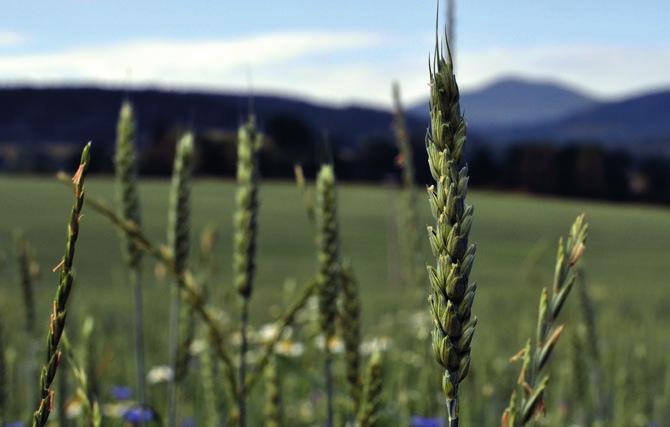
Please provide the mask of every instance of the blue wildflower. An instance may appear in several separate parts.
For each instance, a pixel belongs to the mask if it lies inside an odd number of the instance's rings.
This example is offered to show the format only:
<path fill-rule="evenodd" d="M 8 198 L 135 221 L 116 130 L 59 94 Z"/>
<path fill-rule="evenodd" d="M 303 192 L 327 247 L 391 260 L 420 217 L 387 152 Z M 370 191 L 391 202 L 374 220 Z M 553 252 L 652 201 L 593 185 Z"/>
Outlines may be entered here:
<path fill-rule="evenodd" d="M 138 425 L 143 422 L 149 422 L 155 420 L 155 412 L 150 408 L 144 408 L 137 407 L 127 410 L 123 415 L 123 419 L 127 422 L 133 425 Z"/>
<path fill-rule="evenodd" d="M 410 427 L 443 427 L 445 421 L 441 418 L 432 418 L 416 416 L 412 416 L 410 422 Z"/>
<path fill-rule="evenodd" d="M 13 421 L 15 422 L 11 422 L 3 424 L 2 427 L 24 427 L 24 423 L 21 421 Z"/>
<path fill-rule="evenodd" d="M 192 417 L 188 417 L 184 419 L 183 418 L 181 425 L 181 427 L 196 427 L 196 425 L 195 421 Z"/>
<path fill-rule="evenodd" d="M 110 391 L 110 394 L 113 399 L 118 401 L 131 400 L 133 392 L 131 388 L 124 386 L 113 386 Z"/>

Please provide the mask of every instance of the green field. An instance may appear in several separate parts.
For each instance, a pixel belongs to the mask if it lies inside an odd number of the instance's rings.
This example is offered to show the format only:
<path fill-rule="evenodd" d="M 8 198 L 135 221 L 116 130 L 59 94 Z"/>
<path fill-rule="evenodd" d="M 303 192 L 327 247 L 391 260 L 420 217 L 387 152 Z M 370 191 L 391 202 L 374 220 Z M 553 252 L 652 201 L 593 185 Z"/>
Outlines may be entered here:
<path fill-rule="evenodd" d="M 516 367 L 505 368 L 505 360 L 520 348 L 534 325 L 540 288 L 551 283 L 556 240 L 560 234 L 565 234 L 577 213 L 585 212 L 591 226 L 584 265 L 588 284 L 596 302 L 603 349 L 612 382 L 617 368 L 640 353 L 649 358 L 650 367 L 668 358 L 670 318 L 670 262 L 670 210 L 651 206 L 610 204 L 473 191 L 469 201 L 476 206 L 472 240 L 478 245 L 473 277 L 479 287 L 474 312 L 480 318 L 473 348 L 475 369 L 470 388 L 492 385 L 490 414 L 482 416 L 487 424 L 499 416 L 496 412 L 506 398 L 509 387 L 498 387 L 498 379 L 484 380 L 478 373 L 503 368 L 505 378 L 513 378 Z M 343 185 L 338 190 L 343 253 L 351 259 L 360 280 L 365 336 L 387 335 L 402 345 L 403 338 L 393 336 L 393 324 L 398 317 L 428 305 L 400 280 L 397 233 L 398 192 L 397 188 Z M 35 248 L 42 272 L 37 288 L 39 326 L 46 332 L 46 322 L 57 279 L 50 269 L 58 263 L 63 251 L 66 219 L 71 201 L 68 190 L 53 179 L 0 176 L 0 247 L 7 259 L 0 273 L 0 308 L 5 331 L 21 328 L 23 311 L 12 255 L 12 235 L 17 228 L 23 230 Z M 70 327 L 85 316 L 93 313 L 103 331 L 100 338 L 113 360 L 107 374 L 112 384 L 132 377 L 132 310 L 131 293 L 122 268 L 117 234 L 106 221 L 90 209 L 85 209 L 76 263 L 76 281 L 69 312 Z M 288 298 L 283 284 L 286 278 L 295 278 L 300 285 L 315 273 L 314 237 L 298 191 L 291 183 L 264 183 L 261 189 L 260 223 L 257 287 L 252 301 L 253 323 L 259 325 L 272 319 Z M 230 289 L 232 212 L 234 207 L 233 182 L 200 179 L 194 186 L 193 224 L 194 240 L 205 225 L 214 224 L 221 231 L 210 303 L 223 306 Z M 144 275 L 147 317 L 148 365 L 167 363 L 168 281 L 155 279 L 153 260 L 146 258 Z M 146 180 L 140 183 L 145 232 L 156 242 L 165 242 L 167 182 Z M 88 196 L 113 199 L 113 187 L 110 179 L 94 178 L 88 181 Z M 577 297 L 571 299 L 565 318 L 568 327 L 579 318 Z M 427 202 L 421 196 L 422 224 L 430 223 Z M 570 344 L 567 338 L 556 358 L 568 360 Z M 656 389 L 664 383 L 662 370 L 649 389 Z M 427 239 L 423 239 L 426 254 L 428 258 Z"/>

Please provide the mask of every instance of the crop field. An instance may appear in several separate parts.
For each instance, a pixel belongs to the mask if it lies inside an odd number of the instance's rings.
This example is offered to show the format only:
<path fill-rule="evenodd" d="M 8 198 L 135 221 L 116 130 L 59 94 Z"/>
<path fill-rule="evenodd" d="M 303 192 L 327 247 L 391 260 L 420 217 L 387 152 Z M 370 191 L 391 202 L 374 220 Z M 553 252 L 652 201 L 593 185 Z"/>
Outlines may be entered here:
<path fill-rule="evenodd" d="M 568 425 L 600 414 L 609 421 L 602 425 L 666 425 L 670 400 L 670 341 L 667 333 L 670 323 L 669 263 L 670 211 L 659 207 L 609 204 L 474 191 L 468 197 L 476 212 L 470 239 L 478 248 L 471 278 L 479 286 L 472 313 L 480 319 L 472 345 L 472 369 L 460 389 L 463 425 L 498 425 L 520 367 L 508 361 L 534 332 L 540 289 L 552 283 L 557 238 L 566 233 L 575 216 L 583 211 L 591 227 L 576 287 L 586 287 L 592 301 L 603 384 L 594 384 L 592 370 L 579 358 L 584 349 L 584 309 L 575 290 L 559 320 L 567 326 L 552 359 L 550 385 L 545 395 L 548 425 Z M 417 285 L 403 281 L 399 234 L 400 190 L 394 186 L 338 185 L 337 192 L 342 257 L 349 259 L 359 281 L 363 341 L 380 351 L 384 375 L 380 421 L 385 425 L 407 425 L 410 416 L 442 417 L 438 367 L 430 355 L 427 278 Z M 25 315 L 14 241 L 18 228 L 29 242 L 40 270 L 34 283 L 38 338 L 46 333 L 51 303 L 59 277 L 52 271 L 62 257 L 72 192 L 55 179 L 5 176 L 0 177 L 0 249 L 3 253 L 0 274 L 0 311 L 6 354 L 12 354 L 9 372 L 17 389 L 10 391 L 5 420 L 20 419 L 34 406 L 28 397 L 38 381 L 29 384 L 23 357 L 31 339 L 22 333 Z M 133 315 L 132 293 L 121 257 L 119 234 L 107 220 L 85 205 L 77 248 L 74 285 L 67 311 L 67 327 L 73 347 L 77 349 L 85 317 L 96 320 L 93 336 L 96 359 L 93 374 L 106 424 L 114 425 L 114 390 L 120 386 L 134 388 Z M 293 183 L 265 182 L 260 186 L 255 288 L 250 301 L 250 328 L 262 336 L 262 327 L 279 316 L 317 271 L 314 229 L 308 218 L 300 192 Z M 235 320 L 239 309 L 232 277 L 234 182 L 203 179 L 194 181 L 192 197 L 191 265 L 198 266 L 200 232 L 216 228 L 219 237 L 212 250 L 211 273 L 207 278 L 207 304 Z M 285 425 L 318 425 L 324 416 L 320 359 L 311 304 L 299 319 L 291 339 L 305 350 L 279 359 Z M 147 368 L 168 364 L 168 330 L 172 277 L 151 258 L 144 256 L 142 274 L 145 308 L 145 346 Z M 164 180 L 143 180 L 139 183 L 144 232 L 155 244 L 166 241 L 169 184 Z M 179 394 L 179 419 L 191 419 L 206 426 L 200 356 L 194 355 Z M 113 180 L 93 176 L 87 180 L 87 198 L 114 201 Z M 262 383 L 250 393 L 249 425 L 262 425 L 267 389 Z M 163 413 L 167 401 L 165 383 L 148 384 L 146 401 Z M 337 408 L 347 404 L 341 354 L 334 352 Z M 65 387 L 68 412 L 76 413 L 75 379 L 70 376 Z M 419 191 L 418 204 L 421 225 L 432 223 L 424 191 Z M 423 263 L 432 263 L 427 237 L 419 230 Z M 196 342 L 203 340 L 204 331 L 196 327 Z M 589 396 L 602 392 L 597 406 Z M 41 337 L 37 360 L 42 361 Z"/>

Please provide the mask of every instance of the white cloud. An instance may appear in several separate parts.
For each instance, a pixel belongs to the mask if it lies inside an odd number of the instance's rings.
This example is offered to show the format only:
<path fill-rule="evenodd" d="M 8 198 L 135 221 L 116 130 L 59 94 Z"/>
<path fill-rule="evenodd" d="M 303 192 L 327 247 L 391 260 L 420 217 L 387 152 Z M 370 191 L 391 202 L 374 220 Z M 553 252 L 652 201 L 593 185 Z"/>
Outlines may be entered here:
<path fill-rule="evenodd" d="M 43 53 L 0 53 L 0 82 L 5 83 L 90 83 L 124 85 L 128 83 L 128 70 L 132 70 L 132 83 L 138 85 L 244 91 L 248 89 L 251 72 L 254 91 L 295 94 L 334 103 L 359 102 L 385 106 L 390 104 L 390 85 L 393 80 L 400 81 L 407 105 L 428 95 L 427 54 L 431 46 L 403 46 L 395 50 L 390 49 L 393 38 L 362 32 L 336 32 L 314 31 L 269 33 L 245 38 L 189 41 L 151 40 L 134 40 L 110 45 L 81 47 Z M 577 45 L 573 46 L 548 46 L 525 49 L 500 48 L 476 51 L 459 50 L 457 65 L 459 84 L 465 89 L 476 87 L 501 76 L 514 75 L 563 81 L 599 95 L 613 97 L 637 91 L 670 84 L 670 48 L 642 48 L 631 46 L 605 46 Z"/>
<path fill-rule="evenodd" d="M 195 41 L 139 40 L 104 46 L 79 47 L 56 52 L 6 55 L 0 54 L 0 79 L 5 81 L 50 83 L 57 82 L 89 82 L 119 84 L 127 83 L 127 72 L 131 69 L 132 83 L 220 88 L 241 86 L 246 88 L 248 71 L 271 70 L 280 85 L 284 79 L 281 65 L 318 54 L 331 54 L 339 51 L 360 49 L 376 45 L 381 42 L 380 36 L 368 33 L 346 32 L 288 32 L 266 34 L 248 38 L 203 40 Z"/>
<path fill-rule="evenodd" d="M 24 37 L 20 34 L 15 32 L 9 31 L 4 31 L 0 30 L 0 47 L 10 47 L 15 46 L 20 44 L 24 41 Z"/>

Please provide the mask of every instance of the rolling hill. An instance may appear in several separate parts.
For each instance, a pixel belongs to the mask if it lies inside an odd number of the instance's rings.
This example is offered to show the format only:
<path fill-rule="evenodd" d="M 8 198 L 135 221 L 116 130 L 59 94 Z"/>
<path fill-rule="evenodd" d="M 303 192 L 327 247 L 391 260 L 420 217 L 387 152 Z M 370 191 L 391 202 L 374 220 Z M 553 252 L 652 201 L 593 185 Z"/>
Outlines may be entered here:
<path fill-rule="evenodd" d="M 517 78 L 506 78 L 495 82 L 480 89 L 472 91 L 463 91 L 461 95 L 461 107 L 470 125 L 476 128 L 523 126 L 556 119 L 597 106 L 598 101 L 574 89 L 555 83 L 530 81 Z M 416 104 L 408 110 L 416 117 L 427 118 L 428 110 L 427 101 Z"/>

